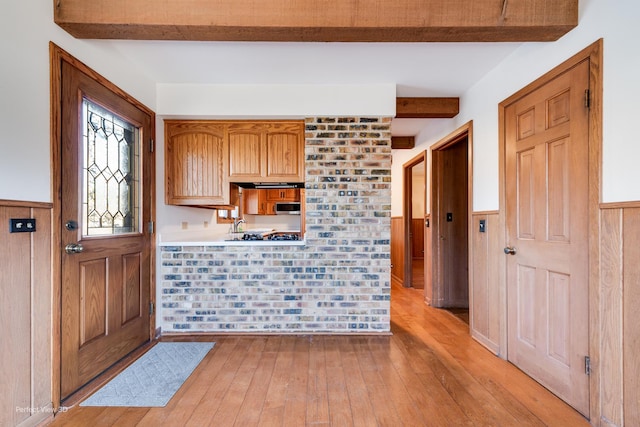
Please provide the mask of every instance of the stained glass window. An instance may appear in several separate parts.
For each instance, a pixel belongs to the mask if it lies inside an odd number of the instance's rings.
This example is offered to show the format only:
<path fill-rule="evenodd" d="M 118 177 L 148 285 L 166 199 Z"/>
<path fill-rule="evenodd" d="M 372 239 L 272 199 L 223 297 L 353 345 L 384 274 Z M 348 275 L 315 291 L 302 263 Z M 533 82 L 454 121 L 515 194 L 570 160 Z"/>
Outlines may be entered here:
<path fill-rule="evenodd" d="M 83 157 L 83 234 L 87 236 L 110 235 L 139 232 L 140 228 L 139 208 L 140 204 L 140 166 L 139 129 L 134 125 L 84 98 L 83 103 L 84 142 Z"/>

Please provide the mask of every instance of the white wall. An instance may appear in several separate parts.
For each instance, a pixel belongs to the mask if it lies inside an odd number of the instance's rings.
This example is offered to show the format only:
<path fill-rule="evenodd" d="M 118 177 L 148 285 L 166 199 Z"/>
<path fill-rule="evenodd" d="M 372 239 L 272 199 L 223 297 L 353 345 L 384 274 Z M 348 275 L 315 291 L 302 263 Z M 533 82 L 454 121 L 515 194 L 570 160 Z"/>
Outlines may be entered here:
<path fill-rule="evenodd" d="M 638 133 L 635 128 L 640 111 L 637 101 L 640 96 L 640 80 L 637 76 L 640 65 L 637 43 L 640 38 L 640 27 L 636 22 L 640 14 L 640 3 L 635 0 L 620 0 L 612 3 L 606 0 L 580 0 L 580 17 L 579 26 L 555 43 L 531 43 L 523 45 L 462 96 L 460 112 L 456 118 L 448 120 L 435 120 L 417 136 L 417 146 L 412 150 L 395 150 L 392 172 L 392 216 L 401 216 L 402 180 L 402 164 L 467 122 L 473 120 L 474 167 L 473 190 L 473 211 L 495 210 L 499 209 L 498 166 L 498 104 L 515 92 L 600 38 L 604 38 L 604 55 L 603 154 L 603 202 L 631 201 L 640 200 L 640 143 Z"/>
<path fill-rule="evenodd" d="M 0 97 L 0 199 L 51 202 L 50 136 L 49 79 L 49 40 L 53 42 L 100 73 L 149 107 L 155 107 L 155 83 L 142 76 L 129 66 L 107 41 L 86 41 L 74 39 L 53 23 L 53 2 L 49 0 L 3 2 L 0 19 Z"/>
<path fill-rule="evenodd" d="M 213 84 L 172 84 L 162 83 L 157 86 L 158 99 L 156 114 L 166 116 L 236 118 L 262 117 L 297 118 L 320 116 L 395 116 L 396 85 L 392 83 L 372 84 L 342 84 L 338 85 L 296 84 L 263 84 L 245 85 Z"/>

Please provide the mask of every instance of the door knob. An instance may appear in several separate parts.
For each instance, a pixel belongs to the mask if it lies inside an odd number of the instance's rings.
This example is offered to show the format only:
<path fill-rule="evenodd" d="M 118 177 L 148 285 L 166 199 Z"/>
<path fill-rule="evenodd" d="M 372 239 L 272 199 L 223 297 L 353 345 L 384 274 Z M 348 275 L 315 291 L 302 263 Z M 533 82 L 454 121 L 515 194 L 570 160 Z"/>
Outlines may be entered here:
<path fill-rule="evenodd" d="M 79 253 L 83 252 L 84 247 L 80 244 L 69 244 L 65 246 L 65 252 L 68 254 L 72 254 Z"/>
<path fill-rule="evenodd" d="M 510 255 L 515 255 L 516 253 L 516 248 L 508 246 L 504 248 L 504 253 Z"/>

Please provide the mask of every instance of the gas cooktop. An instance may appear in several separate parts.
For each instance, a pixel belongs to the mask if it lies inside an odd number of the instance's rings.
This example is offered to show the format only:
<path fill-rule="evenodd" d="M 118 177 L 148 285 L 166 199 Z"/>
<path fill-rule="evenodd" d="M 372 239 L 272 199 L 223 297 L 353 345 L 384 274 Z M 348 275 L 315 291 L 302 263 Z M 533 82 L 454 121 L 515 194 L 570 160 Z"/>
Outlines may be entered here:
<path fill-rule="evenodd" d="M 257 233 L 245 233 L 242 239 L 244 240 L 253 241 L 267 240 L 276 241 L 296 241 L 301 239 L 298 233 L 278 232 L 274 232 L 269 234 Z"/>

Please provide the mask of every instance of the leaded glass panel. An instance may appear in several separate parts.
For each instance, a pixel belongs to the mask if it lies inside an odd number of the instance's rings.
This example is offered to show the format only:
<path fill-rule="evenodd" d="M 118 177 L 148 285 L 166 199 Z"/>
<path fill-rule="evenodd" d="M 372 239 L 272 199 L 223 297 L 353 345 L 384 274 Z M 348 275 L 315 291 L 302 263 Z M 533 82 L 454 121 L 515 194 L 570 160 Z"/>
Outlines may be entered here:
<path fill-rule="evenodd" d="M 83 99 L 83 198 L 82 202 L 83 214 L 83 234 L 87 236 L 110 235 L 139 232 L 140 228 L 139 208 L 140 204 L 140 167 L 139 128 L 87 99 Z"/>

